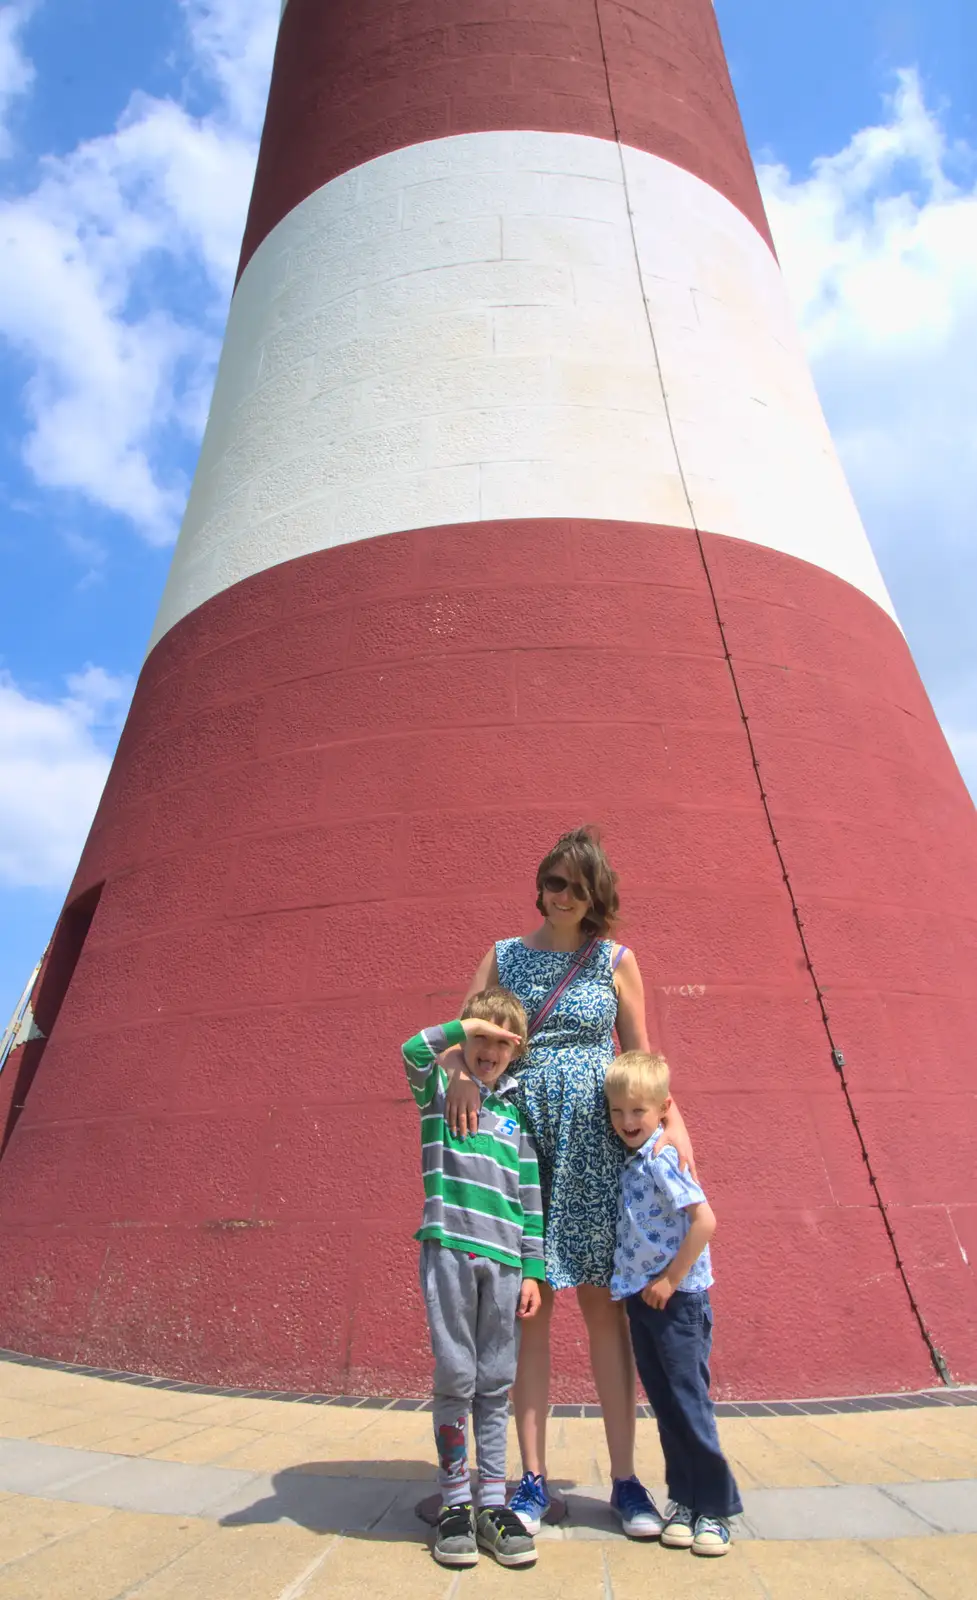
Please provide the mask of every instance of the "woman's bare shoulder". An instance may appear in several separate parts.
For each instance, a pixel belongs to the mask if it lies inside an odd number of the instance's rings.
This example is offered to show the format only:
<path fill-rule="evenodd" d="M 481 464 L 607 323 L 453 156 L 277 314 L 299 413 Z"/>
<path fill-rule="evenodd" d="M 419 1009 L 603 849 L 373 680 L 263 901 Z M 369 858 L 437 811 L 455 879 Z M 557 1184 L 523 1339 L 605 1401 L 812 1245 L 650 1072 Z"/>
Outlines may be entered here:
<path fill-rule="evenodd" d="M 634 975 L 639 971 L 637 961 L 633 950 L 628 946 L 612 941 L 611 958 L 611 968 L 616 978 L 620 976 Z"/>

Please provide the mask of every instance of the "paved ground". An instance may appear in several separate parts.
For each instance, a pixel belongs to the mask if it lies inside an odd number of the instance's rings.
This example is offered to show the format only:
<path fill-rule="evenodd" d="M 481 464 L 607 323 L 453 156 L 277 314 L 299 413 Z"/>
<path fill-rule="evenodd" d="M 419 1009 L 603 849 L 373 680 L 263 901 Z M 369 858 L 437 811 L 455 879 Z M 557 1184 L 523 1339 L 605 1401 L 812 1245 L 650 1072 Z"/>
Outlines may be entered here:
<path fill-rule="evenodd" d="M 505 1573 L 485 1558 L 474 1572 L 454 1577 L 433 1565 L 414 1505 L 430 1487 L 429 1416 L 401 1411 L 327 1407 L 142 1388 L 77 1374 L 0 1362 L 0 1600 L 316 1600 L 368 1595 L 384 1600 L 502 1594 L 520 1583 L 541 1600 L 631 1600 L 660 1589 L 665 1600 L 823 1600 L 977 1600 L 977 1406 L 812 1416 L 724 1418 L 722 1436 L 743 1488 L 746 1512 L 734 1551 L 720 1563 L 627 1543 L 609 1517 L 600 1422 L 580 1417 L 554 1419 L 551 1473 L 567 1494 L 569 1517 L 541 1538 L 539 1563 L 531 1573 Z M 639 1422 L 639 1466 L 650 1485 L 660 1484 L 661 1462 L 652 1422 Z"/>

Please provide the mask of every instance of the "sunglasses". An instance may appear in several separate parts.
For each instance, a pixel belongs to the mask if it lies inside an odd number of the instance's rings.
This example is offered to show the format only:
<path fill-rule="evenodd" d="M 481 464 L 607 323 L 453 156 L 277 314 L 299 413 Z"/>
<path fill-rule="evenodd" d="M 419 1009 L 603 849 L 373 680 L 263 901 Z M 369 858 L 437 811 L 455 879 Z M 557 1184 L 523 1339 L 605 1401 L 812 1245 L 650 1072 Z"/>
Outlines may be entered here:
<path fill-rule="evenodd" d="M 578 883 L 574 883 L 559 874 L 550 874 L 543 877 L 541 887 L 547 892 L 554 894 L 559 894 L 569 890 L 575 899 L 584 903 L 588 902 L 590 897 L 588 891 Z"/>

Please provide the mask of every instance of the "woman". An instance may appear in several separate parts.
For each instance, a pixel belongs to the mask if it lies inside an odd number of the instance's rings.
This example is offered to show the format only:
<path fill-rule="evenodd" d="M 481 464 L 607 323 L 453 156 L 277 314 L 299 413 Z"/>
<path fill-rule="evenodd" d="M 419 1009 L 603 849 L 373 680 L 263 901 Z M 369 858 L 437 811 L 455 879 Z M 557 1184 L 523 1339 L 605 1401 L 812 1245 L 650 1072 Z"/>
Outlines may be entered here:
<path fill-rule="evenodd" d="M 662 1525 L 634 1471 L 635 1417 L 634 1369 L 624 1307 L 609 1298 L 619 1181 L 625 1150 L 611 1130 L 603 1092 L 604 1071 L 614 1055 L 615 1030 L 622 1050 L 648 1049 L 642 979 L 633 953 L 609 939 L 619 907 L 616 879 L 597 836 L 587 828 L 564 834 L 537 870 L 537 905 L 545 921 L 532 935 L 498 941 L 481 961 L 468 995 L 498 982 L 516 992 L 531 1018 L 572 968 L 574 974 L 534 1036 L 519 1074 L 517 1095 L 537 1140 L 546 1219 L 546 1280 L 540 1312 L 522 1326 L 520 1355 L 513 1397 L 524 1474 L 511 1505 L 534 1534 L 550 1506 L 546 1483 L 546 1427 L 549 1407 L 550 1329 L 555 1290 L 574 1287 L 587 1330 L 592 1371 L 601 1404 L 614 1484 L 611 1503 L 631 1537 L 655 1537 Z M 479 1094 L 463 1068 L 455 1067 L 445 1109 L 453 1132 L 464 1136 L 477 1130 Z M 661 1144 L 674 1143 L 685 1166 L 691 1163 L 691 1150 L 682 1118 L 673 1104 Z M 593 943 L 582 964 L 574 958 Z"/>

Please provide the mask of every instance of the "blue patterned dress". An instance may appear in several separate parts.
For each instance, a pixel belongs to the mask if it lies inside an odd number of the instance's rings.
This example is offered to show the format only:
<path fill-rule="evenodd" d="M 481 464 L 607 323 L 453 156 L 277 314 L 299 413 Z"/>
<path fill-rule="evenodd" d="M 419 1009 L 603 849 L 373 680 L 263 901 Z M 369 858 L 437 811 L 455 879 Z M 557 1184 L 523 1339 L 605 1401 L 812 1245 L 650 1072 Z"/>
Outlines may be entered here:
<path fill-rule="evenodd" d="M 545 1215 L 545 1253 L 547 1280 L 556 1290 L 584 1284 L 608 1285 L 612 1274 L 620 1174 L 627 1151 L 611 1130 L 603 1089 L 605 1068 L 615 1054 L 613 1032 L 618 1008 L 611 967 L 613 942 L 599 943 L 531 1042 L 529 1054 L 519 1068 L 513 1098 L 526 1114 L 537 1144 Z M 495 947 L 500 982 L 515 992 L 531 1017 L 564 974 L 575 954 L 531 948 L 518 937 L 497 942 Z"/>

